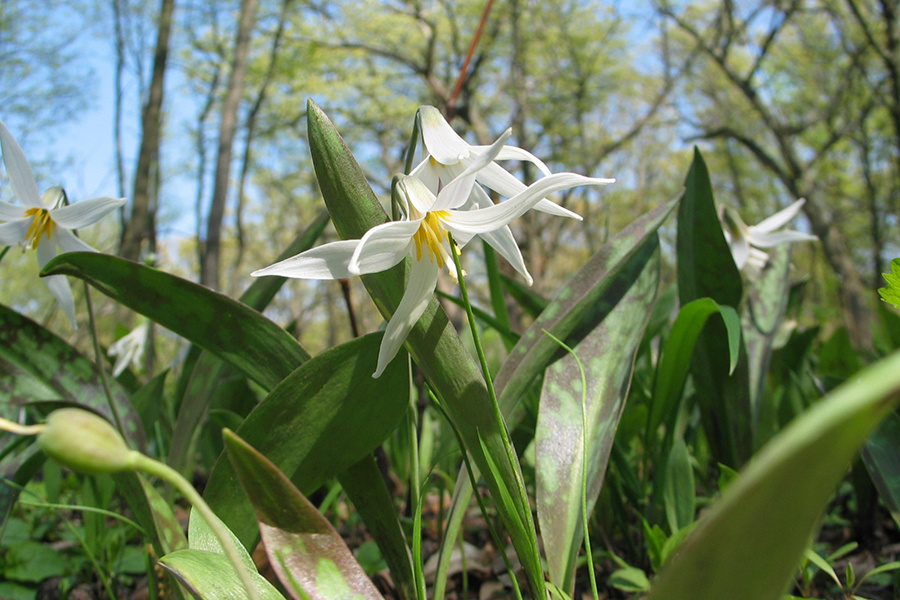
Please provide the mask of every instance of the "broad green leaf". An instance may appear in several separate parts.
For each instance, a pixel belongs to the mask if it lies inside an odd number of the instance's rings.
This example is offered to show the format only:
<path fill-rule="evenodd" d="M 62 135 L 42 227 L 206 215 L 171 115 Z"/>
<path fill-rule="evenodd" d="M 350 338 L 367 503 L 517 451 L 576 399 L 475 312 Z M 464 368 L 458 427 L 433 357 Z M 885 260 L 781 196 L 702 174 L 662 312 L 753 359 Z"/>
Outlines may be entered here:
<path fill-rule="evenodd" d="M 694 158 L 685 183 L 685 189 L 679 208 L 676 246 L 679 298 L 682 306 L 703 297 L 711 298 L 719 304 L 737 309 L 743 294 L 741 277 L 733 259 L 718 218 L 708 171 L 699 150 L 695 148 Z M 705 433 L 717 461 L 737 467 L 747 459 L 753 450 L 753 417 L 750 402 L 749 377 L 746 357 L 741 358 L 736 368 L 729 368 L 728 353 L 725 343 L 727 336 L 720 323 L 713 321 L 702 333 L 696 343 L 692 372 Z"/>
<path fill-rule="evenodd" d="M 750 386 L 752 417 L 754 423 L 759 423 L 759 416 L 762 411 L 760 404 L 764 401 L 764 390 L 775 337 L 779 333 L 789 299 L 791 247 L 788 243 L 769 249 L 769 260 L 759 277 L 749 283 L 746 290 L 747 294 L 742 310 L 742 324 L 744 344 L 747 353 L 748 371 Z"/>
<path fill-rule="evenodd" d="M 496 498 L 509 494 L 515 507 L 498 506 L 500 515 L 517 552 L 534 596 L 545 597 L 543 576 L 534 525 L 520 467 L 514 455 L 509 453 L 503 425 L 496 419 L 484 380 L 478 367 L 436 299 L 432 298 L 421 317 L 407 338 L 407 347 L 430 385 L 447 409 L 475 463 L 482 469 L 488 487 Z M 308 107 L 308 135 L 318 182 L 336 229 L 343 239 L 360 239 L 370 228 L 387 221 L 388 217 L 366 180 L 365 176 L 333 125 L 320 108 L 310 101 Z M 361 277 L 382 316 L 389 317 L 399 304 L 404 289 L 408 259 L 390 270 Z M 489 471 L 483 446 L 496 462 L 496 472 Z"/>
<path fill-rule="evenodd" d="M 612 573 L 608 581 L 608 585 L 627 592 L 646 592 L 650 587 L 650 582 L 643 570 L 635 567 L 628 566 L 620 569 Z"/>
<path fill-rule="evenodd" d="M 188 546 L 190 550 L 196 550 L 208 552 L 225 556 L 226 552 L 213 530 L 198 510 L 191 508 L 188 530 Z M 230 540 L 236 549 L 240 560 L 251 572 L 256 570 L 256 566 L 247 550 L 230 530 L 219 520 L 220 524 L 224 527 Z"/>
<path fill-rule="evenodd" d="M 578 361 L 568 352 L 547 367 L 543 383 L 535 437 L 537 490 L 536 495 L 537 511 L 551 582 L 563 589 L 571 591 L 574 585 L 575 562 L 583 542 L 582 479 L 585 475 L 586 513 L 591 514 L 602 486 L 616 432 L 630 384 L 634 359 L 657 294 L 659 281 L 659 254 L 657 250 L 628 288 L 621 290 L 621 296 L 603 320 L 580 340 L 574 350 L 584 367 L 586 390 L 582 390 Z"/>
<path fill-rule="evenodd" d="M 673 439 L 678 433 L 676 429 L 676 418 L 678 414 L 684 385 L 692 363 L 696 342 L 711 316 L 718 314 L 724 326 L 728 341 L 728 361 L 732 369 L 736 366 L 739 356 L 741 329 L 739 316 L 733 308 L 719 305 L 710 298 L 701 298 L 682 306 L 673 324 L 658 364 L 645 437 L 648 450 L 652 453 L 656 445 L 657 431 L 661 425 L 666 424 L 666 441 L 662 444 L 661 457 L 667 456 Z"/>
<path fill-rule="evenodd" d="M 900 352 L 873 365 L 824 398 L 810 410 L 798 417 L 754 456 L 737 478 L 710 507 L 654 582 L 647 600 L 777 600 L 785 591 L 834 489 L 846 472 L 851 460 L 872 430 L 893 410 L 900 398 Z"/>
<path fill-rule="evenodd" d="M 881 498 L 890 512 L 895 522 L 900 524 L 900 416 L 896 412 L 888 415 L 866 442 L 862 449 L 861 455 L 867 470 Z"/>
<path fill-rule="evenodd" d="M 696 502 L 695 493 L 695 485 L 690 453 L 684 439 L 679 437 L 671 447 L 665 467 L 666 472 L 663 489 L 663 498 L 667 520 L 670 532 L 674 534 L 693 523 Z"/>
<path fill-rule="evenodd" d="M 405 355 L 401 352 L 378 380 L 370 377 L 375 368 L 381 334 L 372 334 L 348 342 L 310 359 L 288 376 L 247 416 L 237 433 L 288 475 L 301 490 L 310 493 L 327 479 L 342 472 L 371 452 L 396 428 L 406 409 L 408 401 L 408 371 Z M 239 492 L 237 477 L 228 461 L 221 456 L 212 470 L 204 495 L 215 512 L 246 546 L 251 546 L 258 534 L 252 509 L 245 496 Z"/>
<path fill-rule="evenodd" d="M 678 288 L 681 303 L 686 304 L 699 298 L 708 297 L 720 304 L 737 308 L 743 296 L 741 276 L 733 259 L 717 214 L 709 173 L 700 151 L 695 146 L 693 160 L 686 179 L 684 192 L 678 209 L 677 252 Z"/>
<path fill-rule="evenodd" d="M 896 308 L 900 309 L 900 258 L 894 258 L 891 262 L 891 273 L 882 274 L 887 284 L 885 287 L 878 289 L 878 293 L 884 301 L 890 303 Z"/>
<path fill-rule="evenodd" d="M 236 367 L 267 390 L 272 388 L 308 357 L 306 351 L 284 330 L 248 306 L 203 286 L 153 268 L 106 254 L 87 252 L 73 252 L 57 256 L 44 267 L 42 275 L 63 274 L 83 279 L 108 296 L 187 339 Z"/>
<path fill-rule="evenodd" d="M 145 537 L 152 545 L 157 557 L 174 551 L 187 548 L 187 541 L 180 523 L 175 516 L 171 505 L 143 476 L 133 472 L 123 472 L 113 475 L 118 493 L 123 495 L 136 519 L 143 528 Z"/>
<path fill-rule="evenodd" d="M 176 577 L 197 600 L 247 600 L 247 593 L 240 579 L 228 559 L 223 555 L 207 551 L 188 549 L 173 552 L 161 558 L 158 562 Z M 283 596 L 263 577 L 254 568 L 250 573 L 251 579 L 263 600 L 284 600 Z"/>
<path fill-rule="evenodd" d="M 270 562 L 282 583 L 294 598 L 332 600 L 336 598 L 351 600 L 378 599 L 382 597 L 356 561 L 341 537 L 318 511 L 269 460 L 232 432 L 225 430 L 223 436 L 228 457 L 253 505 Z"/>

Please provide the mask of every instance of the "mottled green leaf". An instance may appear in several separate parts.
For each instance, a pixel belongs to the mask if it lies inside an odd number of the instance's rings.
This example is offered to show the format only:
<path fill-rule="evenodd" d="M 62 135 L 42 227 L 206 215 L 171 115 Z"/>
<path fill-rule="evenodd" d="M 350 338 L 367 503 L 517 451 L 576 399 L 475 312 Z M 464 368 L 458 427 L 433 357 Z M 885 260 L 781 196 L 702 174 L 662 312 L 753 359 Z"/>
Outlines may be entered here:
<path fill-rule="evenodd" d="M 790 265 L 791 247 L 788 243 L 769 249 L 769 260 L 759 276 L 747 285 L 747 293 L 742 312 L 742 324 L 744 344 L 747 353 L 748 371 L 750 385 L 752 417 L 754 423 L 758 423 L 762 410 L 760 405 L 764 400 L 763 395 L 771 357 L 773 342 L 780 329 L 788 303 L 790 284 Z"/>
<path fill-rule="evenodd" d="M 253 505 L 270 563 L 284 586 L 294 598 L 330 600 L 337 598 L 352 600 L 378 599 L 382 598 L 341 538 L 328 521 L 318 511 L 269 460 L 229 430 L 225 430 L 223 437 L 229 459 Z"/>
<path fill-rule="evenodd" d="M 309 356 L 299 343 L 284 330 L 248 306 L 203 286 L 153 268 L 110 255 L 90 252 L 73 252 L 57 256 L 43 268 L 42 275 L 63 274 L 83 279 L 108 296 L 187 339 L 236 367 L 265 388 L 271 389 Z"/>
<path fill-rule="evenodd" d="M 685 539 L 653 584 L 648 600 L 777 600 L 784 593 L 835 488 L 846 472 L 851 460 L 870 433 L 894 408 L 900 398 L 900 356 L 899 352 L 872 366 L 824 398 L 811 409 L 797 418 L 757 453 L 701 519 L 696 527 Z"/>
<path fill-rule="evenodd" d="M 551 582 L 565 590 L 573 590 L 575 563 L 583 540 L 582 493 L 582 476 L 586 477 L 586 511 L 591 514 L 602 486 L 614 438 L 630 384 L 635 355 L 657 294 L 659 281 L 659 254 L 657 250 L 609 313 L 573 349 L 584 366 L 586 392 L 583 397 L 578 361 L 569 352 L 551 364 L 545 372 L 535 436 L 537 489 L 537 511 Z"/>
<path fill-rule="evenodd" d="M 894 258 L 891 262 L 891 272 L 882 275 L 888 285 L 878 289 L 878 293 L 884 301 L 890 303 L 896 308 L 900 309 L 900 258 Z"/>
<path fill-rule="evenodd" d="M 288 376 L 247 416 L 237 433 L 267 457 L 301 489 L 309 493 L 329 478 L 339 474 L 371 452 L 397 427 L 408 404 L 408 368 L 405 354 L 401 352 L 379 379 L 372 378 L 382 334 L 372 334 L 343 344 L 309 360 Z M 258 534 L 252 509 L 245 496 L 240 493 L 236 475 L 228 461 L 221 456 L 212 470 L 204 495 L 208 503 L 244 544 L 250 546 Z"/>
<path fill-rule="evenodd" d="M 534 381 L 554 359 L 564 352 L 554 340 L 543 333 L 547 331 L 570 346 L 575 345 L 605 318 L 642 272 L 646 264 L 655 255 L 659 243 L 656 231 L 676 206 L 678 200 L 671 200 L 642 216 L 616 235 L 587 262 L 566 285 L 562 286 L 541 314 L 522 336 L 505 361 L 496 378 L 495 382 L 502 412 L 510 429 L 514 429 L 523 415 L 515 410 Z M 447 569 L 451 554 L 449 546 L 453 544 L 471 498 L 471 489 L 467 474 L 461 473 L 457 479 L 439 570 Z"/>
<path fill-rule="evenodd" d="M 247 593 L 239 577 L 227 558 L 223 555 L 207 551 L 189 549 L 176 551 L 161 558 L 159 563 L 174 575 L 197 600 L 247 600 Z M 265 579 L 254 568 L 250 573 L 251 579 L 263 600 L 284 600 L 283 596 Z"/>
<path fill-rule="evenodd" d="M 44 401 L 59 402 L 88 409 L 113 419 L 108 400 L 95 364 L 58 336 L 35 322 L 5 306 L 0 305 L 0 415 L 15 419 L 16 411 L 25 404 Z M 122 421 L 125 436 L 138 448 L 143 448 L 144 433 L 139 419 L 129 400 L 128 395 L 115 380 L 110 379 L 110 386 L 117 411 Z"/>

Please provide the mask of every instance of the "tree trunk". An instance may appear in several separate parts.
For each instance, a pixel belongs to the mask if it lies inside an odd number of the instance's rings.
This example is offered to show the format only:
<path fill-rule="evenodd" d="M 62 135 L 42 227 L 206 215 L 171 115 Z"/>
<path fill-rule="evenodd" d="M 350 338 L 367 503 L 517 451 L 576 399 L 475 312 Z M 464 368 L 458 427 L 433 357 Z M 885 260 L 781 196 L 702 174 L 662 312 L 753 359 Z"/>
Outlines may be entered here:
<path fill-rule="evenodd" d="M 221 232 L 228 192 L 233 143 L 237 127 L 237 115 L 241 100 L 242 90 L 248 64 L 249 42 L 254 23 L 258 0 L 243 0 L 241 6 L 235 52 L 231 73 L 222 110 L 213 196 L 208 216 L 206 237 L 200 276 L 201 283 L 215 289 L 219 287 L 219 269 L 221 249 Z"/>
<path fill-rule="evenodd" d="M 154 184 L 157 178 L 152 175 L 153 168 L 158 169 L 158 162 L 164 90 L 164 83 L 171 27 L 173 22 L 174 0 L 162 0 L 157 33 L 157 41 L 150 87 L 147 101 L 142 110 L 142 136 L 131 201 L 130 217 L 124 226 L 120 243 L 120 255 L 131 260 L 139 260 L 146 247 L 147 252 L 155 252 L 155 219 L 157 207 L 158 190 Z"/>

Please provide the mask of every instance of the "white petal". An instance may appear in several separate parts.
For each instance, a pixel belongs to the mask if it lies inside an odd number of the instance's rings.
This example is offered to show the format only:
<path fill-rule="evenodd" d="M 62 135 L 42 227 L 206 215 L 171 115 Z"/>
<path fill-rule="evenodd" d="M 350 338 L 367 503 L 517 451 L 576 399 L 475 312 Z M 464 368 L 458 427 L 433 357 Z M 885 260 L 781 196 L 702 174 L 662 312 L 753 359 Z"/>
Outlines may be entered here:
<path fill-rule="evenodd" d="M 401 177 L 397 184 L 400 193 L 404 195 L 416 213 L 409 215 L 411 219 L 417 219 L 423 217 L 431 208 L 434 205 L 436 198 L 435 194 L 430 190 L 424 182 L 417 177 L 410 175 Z"/>
<path fill-rule="evenodd" d="M 360 240 L 346 240 L 332 242 L 309 250 L 264 268 L 250 273 L 254 277 L 271 275 L 302 279 L 344 279 L 356 276 L 348 270 L 349 262 Z"/>
<path fill-rule="evenodd" d="M 422 133 L 423 142 L 426 149 L 431 156 L 440 163 L 447 165 L 452 165 L 468 157 L 470 145 L 454 131 L 438 109 L 432 106 L 421 106 L 418 111 Z"/>
<path fill-rule="evenodd" d="M 528 271 L 520 250 L 515 240 L 509 227 L 506 226 L 499 229 L 481 234 L 480 237 L 486 241 L 518 271 L 518 272 L 524 276 L 529 286 L 533 284 L 533 279 Z"/>
<path fill-rule="evenodd" d="M 76 252 L 80 251 L 91 252 L 97 252 L 97 250 L 86 243 L 76 236 L 70 231 L 64 228 L 58 228 L 52 233 L 52 238 L 63 253 L 68 252 Z"/>
<path fill-rule="evenodd" d="M 542 178 L 515 196 L 499 204 L 475 210 L 465 211 L 451 211 L 451 215 L 447 220 L 453 227 L 463 231 L 479 234 L 494 230 L 509 224 L 513 220 L 526 212 L 548 194 L 580 185 L 603 185 L 615 181 L 610 179 L 592 178 L 570 173 L 559 173 Z"/>
<path fill-rule="evenodd" d="M 406 339 L 410 331 L 421 316 L 426 308 L 436 286 L 438 270 L 436 264 L 426 258 L 422 260 L 413 260 L 406 289 L 400 303 L 386 327 L 379 351 L 377 367 L 372 377 L 378 378 L 394 357 Z"/>
<path fill-rule="evenodd" d="M 498 155 L 495 160 L 516 160 L 533 163 L 544 176 L 550 175 L 551 171 L 544 162 L 531 153 L 521 148 L 514 146 L 505 146 Z"/>
<path fill-rule="evenodd" d="M 21 203 L 29 207 L 41 207 L 40 198 L 32 170 L 21 148 L 4 124 L 0 120 L 0 146 L 2 150 L 3 160 L 11 185 L 16 196 Z"/>
<path fill-rule="evenodd" d="M 419 228 L 422 219 L 407 221 L 393 221 L 379 225 L 368 230 L 359 243 L 350 261 L 349 266 L 350 271 L 357 274 L 365 274 L 383 271 L 396 265 L 408 255 L 413 236 Z"/>
<path fill-rule="evenodd" d="M 582 216 L 547 199 L 543 199 L 532 208 L 537 211 L 542 212 L 556 216 L 571 218 L 579 221 L 583 220 Z"/>
<path fill-rule="evenodd" d="M 746 263 L 751 249 L 745 237 L 736 236 L 728 243 L 735 263 L 739 270 L 743 269 Z"/>
<path fill-rule="evenodd" d="M 756 247 L 767 248 L 780 244 L 801 241 L 815 241 L 819 238 L 815 236 L 795 231 L 789 231 L 770 233 L 764 233 L 756 231 L 752 227 L 749 239 L 749 243 Z"/>
<path fill-rule="evenodd" d="M 506 140 L 512 133 L 508 128 L 488 150 L 479 154 L 473 158 L 467 159 L 463 162 L 465 169 L 461 174 L 445 185 L 438 194 L 437 199 L 430 210 L 445 210 L 458 208 L 464 204 L 470 195 L 479 172 L 489 166 L 502 148 Z"/>
<path fill-rule="evenodd" d="M 26 234 L 31 224 L 32 220 L 29 216 L 29 218 L 20 219 L 6 223 L 0 224 L 0 245 L 10 246 L 17 244 L 24 243 Z"/>
<path fill-rule="evenodd" d="M 75 309 L 72 291 L 67 279 L 65 275 L 53 275 L 42 278 L 66 315 L 74 328 L 78 328 L 75 317 Z"/>
<path fill-rule="evenodd" d="M 67 205 L 50 211 L 51 217 L 56 224 L 67 229 L 78 229 L 97 222 L 108 213 L 122 206 L 128 201 L 124 198 L 98 197 Z"/>
<path fill-rule="evenodd" d="M 789 206 L 764 220 L 750 229 L 763 232 L 771 232 L 789 223 L 798 213 L 805 202 L 805 199 L 800 199 Z"/>
<path fill-rule="evenodd" d="M 17 219 L 21 219 L 25 217 L 25 212 L 26 208 L 0 201 L 0 221 L 11 221 Z"/>

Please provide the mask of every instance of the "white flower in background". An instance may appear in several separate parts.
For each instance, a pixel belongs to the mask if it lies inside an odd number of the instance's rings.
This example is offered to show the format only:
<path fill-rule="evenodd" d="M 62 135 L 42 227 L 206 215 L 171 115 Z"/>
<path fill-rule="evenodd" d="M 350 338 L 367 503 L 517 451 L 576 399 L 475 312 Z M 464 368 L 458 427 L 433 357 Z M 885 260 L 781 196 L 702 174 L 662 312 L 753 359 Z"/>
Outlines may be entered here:
<path fill-rule="evenodd" d="M 22 245 L 25 250 L 35 249 L 40 268 L 60 252 L 97 251 L 76 237 L 72 231 L 97 222 L 108 213 L 126 204 L 125 198 L 98 197 L 69 205 L 65 205 L 65 194 L 61 188 L 54 187 L 39 195 L 32 170 L 22 150 L 4 124 L 0 120 L 0 146 L 5 167 L 14 193 L 21 205 L 16 205 L 0 202 L 0 239 L 0 245 Z M 72 324 L 76 327 L 74 302 L 71 289 L 65 276 L 58 275 L 43 278 Z"/>
<path fill-rule="evenodd" d="M 472 146 L 455 132 L 437 108 L 430 106 L 421 106 L 418 111 L 422 142 L 426 153 L 424 159 L 412 170 L 411 175 L 417 176 L 435 195 L 448 182 L 458 176 L 481 155 L 488 150 L 488 146 Z M 511 197 L 523 191 L 526 185 L 497 163 L 491 161 L 476 174 L 476 181 L 506 197 Z M 528 151 L 518 147 L 505 145 L 497 154 L 494 160 L 513 160 L 530 162 L 545 176 L 552 174 L 546 164 Z M 582 220 L 579 215 L 547 199 L 543 199 L 533 207 L 537 211 Z M 473 186 L 470 202 L 484 207 L 491 201 L 486 192 L 479 186 Z"/>
<path fill-rule="evenodd" d="M 151 323 L 149 319 L 143 319 L 141 323 L 127 334 L 108 347 L 107 354 L 111 357 L 117 358 L 113 368 L 113 377 L 118 377 L 130 364 L 135 368 L 139 368 L 147 345 Z"/>
<path fill-rule="evenodd" d="M 610 183 L 608 179 L 589 178 L 571 173 L 560 173 L 545 177 L 499 204 L 465 209 L 480 171 L 495 160 L 509 134 L 508 130 L 496 143 L 477 155 L 456 178 L 445 183 L 436 195 L 417 176 L 403 176 L 396 185 L 404 213 L 403 218 L 373 227 L 361 239 L 331 242 L 254 272 L 253 276 L 274 275 L 305 279 L 340 279 L 388 270 L 408 257 L 412 259 L 408 282 L 401 300 L 385 331 L 373 377 L 379 377 L 403 344 L 409 332 L 421 316 L 434 292 L 439 271 L 446 267 L 453 278 L 457 277 L 454 266 L 449 235 L 460 248 L 477 235 L 492 244 L 504 256 L 518 256 L 518 264 L 513 264 L 530 279 L 512 235 L 507 237 L 494 235 L 500 230 L 508 231 L 508 224 L 538 203 L 548 194 L 580 185 L 598 185 Z"/>
<path fill-rule="evenodd" d="M 813 241 L 818 239 L 816 236 L 796 231 L 775 231 L 790 222 L 798 213 L 805 202 L 803 198 L 754 226 L 747 226 L 737 213 L 728 207 L 724 207 L 721 219 L 725 236 L 738 269 L 752 273 L 757 273 L 764 267 L 768 259 L 768 254 L 759 248 L 772 248 L 779 244 L 801 241 Z"/>

